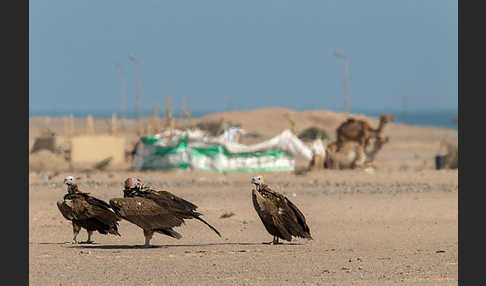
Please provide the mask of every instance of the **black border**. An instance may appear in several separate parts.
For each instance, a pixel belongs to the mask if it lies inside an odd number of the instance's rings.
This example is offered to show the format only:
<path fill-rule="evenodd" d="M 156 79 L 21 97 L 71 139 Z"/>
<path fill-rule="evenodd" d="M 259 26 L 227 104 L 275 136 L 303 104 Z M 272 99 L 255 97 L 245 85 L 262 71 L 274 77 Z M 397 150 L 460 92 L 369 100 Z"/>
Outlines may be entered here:
<path fill-rule="evenodd" d="M 486 49 L 483 43 L 484 11 L 480 6 L 475 7 L 470 4 L 481 4 L 481 1 L 458 1 L 458 119 L 459 168 L 458 173 L 459 188 L 458 195 L 458 247 L 459 285 L 479 285 L 484 278 L 484 237 L 481 233 L 484 225 L 483 219 L 484 215 L 484 201 L 479 196 L 484 195 L 484 180 L 480 180 L 481 176 L 485 176 L 484 160 L 480 160 L 484 155 L 485 142 L 481 133 L 485 130 L 481 125 L 485 123 L 483 110 L 485 105 L 481 104 L 484 93 L 484 54 Z M 471 166 L 466 169 L 466 162 Z"/>
<path fill-rule="evenodd" d="M 2 108 L 2 137 L 3 151 L 2 155 L 3 177 L 8 180 L 2 189 L 3 198 L 1 210 L 2 246 L 3 250 L 2 254 L 4 271 L 2 271 L 2 279 L 5 284 L 20 285 L 29 285 L 29 174 L 28 169 L 29 107 L 29 44 L 29 0 L 9 2 L 3 9 L 4 13 L 2 20 L 4 34 L 2 44 L 3 53 L 2 68 L 4 72 L 2 83 L 2 93 L 3 97 Z"/>

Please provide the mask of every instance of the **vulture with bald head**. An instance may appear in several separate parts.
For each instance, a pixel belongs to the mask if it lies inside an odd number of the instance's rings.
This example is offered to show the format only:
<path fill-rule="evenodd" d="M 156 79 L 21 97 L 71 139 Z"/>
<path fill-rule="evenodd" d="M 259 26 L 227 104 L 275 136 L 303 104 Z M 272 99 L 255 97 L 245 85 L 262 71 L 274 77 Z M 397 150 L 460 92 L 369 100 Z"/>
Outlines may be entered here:
<path fill-rule="evenodd" d="M 122 218 L 138 226 L 143 229 L 145 240 L 144 247 L 150 247 L 150 241 L 154 232 L 156 232 L 178 239 L 183 236 L 179 233 L 172 229 L 183 224 L 185 219 L 197 219 L 205 224 L 221 237 L 220 232 L 200 217 L 202 214 L 195 211 L 197 206 L 167 191 L 159 191 L 145 185 L 138 178 L 127 178 L 124 183 L 124 198 L 115 198 L 110 200 L 110 204 L 114 211 Z"/>
<path fill-rule="evenodd" d="M 78 243 L 77 236 L 82 228 L 86 229 L 88 233 L 88 238 L 86 243 L 93 243 L 91 236 L 94 231 L 97 231 L 102 234 L 111 234 L 120 236 L 118 229 L 118 221 L 120 220 L 111 209 L 110 205 L 105 202 L 79 190 L 74 178 L 69 176 L 64 179 L 64 182 L 67 186 L 67 193 L 63 198 L 56 203 L 62 215 L 68 220 L 72 222 L 74 236 L 72 243 Z"/>
<path fill-rule="evenodd" d="M 309 228 L 306 223 L 306 219 L 300 210 L 285 196 L 273 190 L 263 182 L 263 176 L 252 177 L 251 183 L 256 186 L 252 191 L 252 198 L 255 209 L 266 229 L 273 237 L 272 244 L 280 244 L 279 238 L 289 241 L 292 241 L 292 236 L 301 238 L 312 239 Z"/>

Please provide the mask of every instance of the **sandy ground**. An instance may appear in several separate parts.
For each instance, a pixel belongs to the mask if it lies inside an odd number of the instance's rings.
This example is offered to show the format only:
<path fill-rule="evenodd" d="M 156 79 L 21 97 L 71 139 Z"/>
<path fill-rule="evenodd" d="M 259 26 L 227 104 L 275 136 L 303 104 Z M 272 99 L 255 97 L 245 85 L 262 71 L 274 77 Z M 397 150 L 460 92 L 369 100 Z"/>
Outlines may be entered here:
<path fill-rule="evenodd" d="M 89 173 L 38 171 L 29 173 L 29 275 L 30 285 L 395 285 L 458 285 L 458 170 L 434 170 L 433 158 L 439 148 L 439 141 L 443 139 L 457 140 L 457 132 L 453 130 L 390 124 L 384 133 L 392 139 L 376 157 L 378 169 L 372 173 L 360 170 L 336 171 L 325 170 L 298 175 L 288 172 L 263 174 L 267 183 L 290 198 L 305 214 L 314 239 L 310 241 L 299 239 L 280 245 L 265 245 L 273 238 L 266 232 L 251 203 L 250 180 L 252 173 L 221 174 L 198 172 L 132 172 L 124 170 Z M 201 222 L 190 220 L 177 230 L 184 236 L 179 240 L 155 233 L 151 243 L 158 247 L 146 249 L 138 248 L 144 241 L 142 230 L 126 221 L 121 221 L 119 229 L 121 237 L 94 234 L 95 245 L 64 243 L 72 240 L 72 226 L 59 213 L 55 203 L 66 193 L 62 181 L 66 175 L 78 175 L 81 189 L 105 200 L 121 196 L 122 181 L 129 176 L 136 176 L 149 183 L 169 190 L 198 205 L 207 220 L 223 234 L 221 239 Z M 286 127 L 282 119 L 280 125 L 255 120 L 258 115 L 247 116 L 236 112 L 222 115 L 244 123 L 245 129 L 276 134 Z M 299 130 L 320 121 L 332 131 L 345 115 L 307 112 L 299 114 Z M 43 122 L 32 118 L 30 137 L 35 138 Z M 253 112 L 271 113 L 276 118 L 286 111 L 282 109 Z M 83 229 L 78 238 L 86 241 L 87 235 Z M 221 218 L 221 214 L 233 212 L 233 217 Z M 373 126 L 377 123 L 376 119 L 370 119 Z"/>
<path fill-rule="evenodd" d="M 333 171 L 325 174 L 309 173 L 303 177 L 290 174 L 265 174 L 266 180 L 271 186 L 287 195 L 306 215 L 314 241 L 298 239 L 288 244 L 274 246 L 261 244 L 272 239 L 266 232 L 251 204 L 249 174 L 224 175 L 204 173 L 137 173 L 95 174 L 82 178 L 80 187 L 105 200 L 121 196 L 122 180 L 128 176 L 135 175 L 162 188 L 166 188 L 198 205 L 205 218 L 223 234 L 222 240 L 200 222 L 190 220 L 178 230 L 185 236 L 179 240 L 156 234 L 152 242 L 158 248 L 142 249 L 135 247 L 144 243 L 142 230 L 126 221 L 120 223 L 121 237 L 94 235 L 95 245 L 79 245 L 63 244 L 72 238 L 72 227 L 61 215 L 54 204 L 65 192 L 61 182 L 65 174 L 60 174 L 48 182 L 31 174 L 30 191 L 30 214 L 29 273 L 31 285 L 350 285 L 385 285 L 389 284 L 430 285 L 457 285 L 458 273 L 458 256 L 457 171 L 427 171 L 365 173 L 353 171 Z M 225 212 L 235 213 L 231 218 L 219 218 Z M 79 236 L 83 241 L 87 238 L 84 230 Z"/>

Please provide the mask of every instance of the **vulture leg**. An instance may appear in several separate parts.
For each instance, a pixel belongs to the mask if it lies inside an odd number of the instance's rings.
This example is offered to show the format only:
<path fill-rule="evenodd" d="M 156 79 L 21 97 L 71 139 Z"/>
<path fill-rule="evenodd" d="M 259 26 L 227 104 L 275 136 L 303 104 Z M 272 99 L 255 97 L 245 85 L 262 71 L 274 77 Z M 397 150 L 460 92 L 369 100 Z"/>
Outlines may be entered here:
<path fill-rule="evenodd" d="M 77 224 L 74 222 L 72 222 L 73 227 L 73 231 L 74 235 L 72 243 L 74 244 L 78 243 L 77 239 L 77 235 L 78 235 L 81 229 L 81 226 Z"/>
<path fill-rule="evenodd" d="M 150 242 L 151 239 L 153 235 L 153 231 L 148 230 L 144 230 L 145 241 L 145 245 L 144 243 L 143 247 L 151 247 Z"/>
<path fill-rule="evenodd" d="M 281 244 L 283 243 L 279 242 L 279 238 L 276 236 L 274 236 L 272 243 L 272 244 L 276 245 L 277 244 Z"/>
<path fill-rule="evenodd" d="M 277 244 L 281 244 L 283 243 L 279 242 L 279 238 L 277 236 L 273 236 L 273 241 L 269 242 L 265 242 L 262 244 L 269 244 L 267 245 L 275 244 L 273 245 Z"/>
<path fill-rule="evenodd" d="M 91 240 L 91 237 L 93 233 L 93 231 L 88 231 L 88 238 L 86 242 L 86 243 L 90 244 L 95 242 Z"/>

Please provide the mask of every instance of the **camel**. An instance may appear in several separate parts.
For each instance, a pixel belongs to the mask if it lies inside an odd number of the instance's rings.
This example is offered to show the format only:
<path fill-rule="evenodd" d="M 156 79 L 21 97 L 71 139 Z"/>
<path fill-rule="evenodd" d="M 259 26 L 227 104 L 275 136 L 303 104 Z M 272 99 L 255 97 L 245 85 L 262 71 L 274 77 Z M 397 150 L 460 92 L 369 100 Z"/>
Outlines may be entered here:
<path fill-rule="evenodd" d="M 326 151 L 326 157 L 324 163 L 324 167 L 330 169 L 351 169 L 371 166 L 377 153 L 385 144 L 389 142 L 389 137 L 381 138 L 383 137 L 377 137 L 374 141 L 374 143 L 371 151 L 366 152 L 363 146 L 355 141 L 345 141 L 338 150 L 338 142 L 335 141 L 327 146 Z"/>
<path fill-rule="evenodd" d="M 370 138 L 381 138 L 383 130 L 386 124 L 391 121 L 396 120 L 392 114 L 381 114 L 379 125 L 377 129 L 372 128 L 366 121 L 353 118 L 348 119 L 339 126 L 336 130 L 337 146 L 339 150 L 342 145 L 347 141 L 355 141 L 364 146 L 364 150 L 366 150 L 369 144 Z"/>

